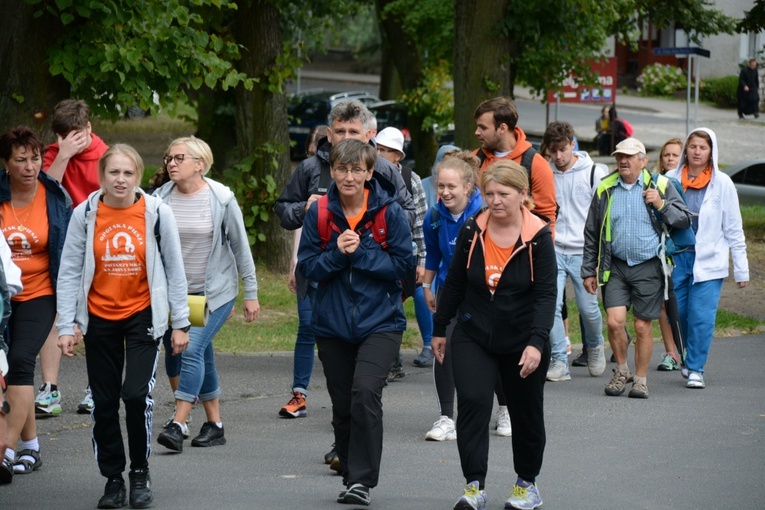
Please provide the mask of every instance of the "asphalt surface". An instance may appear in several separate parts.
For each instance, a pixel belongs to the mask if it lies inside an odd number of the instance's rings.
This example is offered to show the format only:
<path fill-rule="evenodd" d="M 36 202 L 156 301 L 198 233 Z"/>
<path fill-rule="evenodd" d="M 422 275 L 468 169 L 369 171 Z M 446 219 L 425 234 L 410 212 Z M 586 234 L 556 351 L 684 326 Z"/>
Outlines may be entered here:
<path fill-rule="evenodd" d="M 765 496 L 765 374 L 765 335 L 715 339 L 705 377 L 708 387 L 703 390 L 687 390 L 679 373 L 649 372 L 649 400 L 608 397 L 603 392 L 614 364 L 600 378 L 589 377 L 586 368 L 572 368 L 572 381 L 546 384 L 546 423 L 548 439 L 543 468 L 537 481 L 547 509 L 686 509 L 713 508 L 762 509 Z M 291 352 L 268 355 L 219 355 L 217 359 L 223 391 L 222 408 L 228 445 L 208 449 L 192 448 L 187 440 L 183 454 L 170 453 L 155 442 L 162 423 L 172 412 L 172 397 L 160 362 L 160 378 L 154 392 L 156 403 L 153 450 L 150 462 L 155 498 L 153 508 L 282 509 L 347 509 L 334 501 L 342 483 L 322 461 L 332 442 L 330 404 L 320 363 L 316 362 L 308 402 L 309 416 L 291 421 L 278 417 L 277 410 L 288 400 L 292 365 Z M 451 509 L 464 487 L 455 442 L 426 442 L 424 436 L 438 416 L 431 370 L 412 367 L 415 351 L 405 352 L 407 376 L 384 390 L 385 438 L 380 485 L 371 491 L 373 509 Z M 44 466 L 32 474 L 15 476 L 12 485 L 0 486 L 0 510 L 94 509 L 106 482 L 98 473 L 90 442 L 90 417 L 74 413 L 86 382 L 84 357 L 62 360 L 60 386 L 64 399 L 62 415 L 37 421 Z M 511 439 L 492 436 L 487 483 L 489 509 L 501 509 L 516 476 L 512 468 Z M 192 435 L 198 431 L 205 417 L 200 405 L 193 411 Z M 652 367 L 658 365 L 662 346 L 655 345 Z"/>

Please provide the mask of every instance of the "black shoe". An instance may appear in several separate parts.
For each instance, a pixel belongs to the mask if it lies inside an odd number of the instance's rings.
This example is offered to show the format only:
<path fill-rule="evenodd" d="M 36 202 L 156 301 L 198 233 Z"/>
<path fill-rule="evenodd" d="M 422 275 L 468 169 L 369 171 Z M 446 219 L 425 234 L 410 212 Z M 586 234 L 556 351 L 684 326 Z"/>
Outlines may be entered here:
<path fill-rule="evenodd" d="M 116 475 L 108 478 L 103 494 L 98 503 L 97 508 L 102 509 L 113 509 L 122 508 L 126 503 L 126 489 L 124 480 L 122 475 Z"/>
<path fill-rule="evenodd" d="M 0 462 L 0 485 L 9 484 L 12 482 L 14 471 L 13 473 L 13 468 L 12 463 L 4 454 L 4 452 L 0 452 L 0 455 L 2 455 L 2 462 Z"/>
<path fill-rule="evenodd" d="M 587 352 L 583 350 L 579 356 L 572 360 L 572 361 L 571 365 L 575 367 L 584 367 L 588 366 L 588 356 Z"/>
<path fill-rule="evenodd" d="M 337 458 L 337 454 L 335 444 L 333 443 L 331 450 L 331 451 L 324 455 L 324 463 L 327 464 L 331 464 L 334 459 Z"/>
<path fill-rule="evenodd" d="M 432 349 L 429 347 L 424 347 L 421 352 L 413 361 L 413 365 L 419 367 L 432 367 L 434 359 L 434 355 Z"/>
<path fill-rule="evenodd" d="M 153 496 L 151 488 L 151 480 L 148 468 L 132 469 L 129 474 L 130 488 L 129 502 L 131 508 L 146 508 L 153 502 Z"/>
<path fill-rule="evenodd" d="M 755 119 L 759 118 L 760 114 L 759 116 L 759 113 L 755 113 L 754 116 Z"/>
<path fill-rule="evenodd" d="M 347 504 L 356 504 L 365 506 L 369 506 L 371 504 L 371 500 L 369 492 L 369 488 L 357 483 L 358 484 L 354 484 L 345 491 L 341 491 L 337 498 L 337 502 Z"/>
<path fill-rule="evenodd" d="M 207 447 L 221 445 L 226 445 L 223 426 L 219 428 L 213 421 L 207 421 L 202 426 L 199 435 L 192 439 L 191 444 L 194 447 Z"/>
<path fill-rule="evenodd" d="M 158 443 L 173 451 L 182 452 L 183 448 L 183 439 L 184 439 L 181 427 L 178 424 L 173 422 L 168 425 L 159 435 L 157 439 Z"/>
<path fill-rule="evenodd" d="M 739 113 L 738 116 L 739 119 L 744 119 L 744 115 L 741 113 Z"/>

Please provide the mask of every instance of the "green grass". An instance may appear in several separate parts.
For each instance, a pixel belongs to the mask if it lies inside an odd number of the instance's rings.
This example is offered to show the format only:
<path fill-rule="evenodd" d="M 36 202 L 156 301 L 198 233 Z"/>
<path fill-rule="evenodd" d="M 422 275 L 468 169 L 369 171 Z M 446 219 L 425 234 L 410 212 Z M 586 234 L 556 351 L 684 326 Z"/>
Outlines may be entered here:
<path fill-rule="evenodd" d="M 220 351 L 237 353 L 254 352 L 293 351 L 298 324 L 296 301 L 295 295 L 288 290 L 286 275 L 278 274 L 259 266 L 257 270 L 261 311 L 261 317 L 248 325 L 244 320 L 242 310 L 242 292 L 237 300 L 234 316 L 224 326 L 215 338 L 215 348 Z M 404 307 L 410 326 L 404 334 L 403 348 L 421 348 L 421 339 L 416 324 L 413 304 L 411 298 L 405 302 Z"/>
<path fill-rule="evenodd" d="M 765 241 L 765 206 L 755 205 L 741 206 L 744 230 L 748 242 L 755 241 Z"/>

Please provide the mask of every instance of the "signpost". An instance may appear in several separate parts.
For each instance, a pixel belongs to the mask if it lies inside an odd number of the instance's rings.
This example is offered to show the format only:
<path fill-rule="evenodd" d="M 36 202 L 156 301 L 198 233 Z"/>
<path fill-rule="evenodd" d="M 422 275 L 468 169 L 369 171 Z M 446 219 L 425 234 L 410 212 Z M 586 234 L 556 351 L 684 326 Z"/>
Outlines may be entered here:
<path fill-rule="evenodd" d="M 688 56 L 689 62 L 687 77 L 686 125 L 686 136 L 690 130 L 690 112 L 691 90 L 691 67 L 692 65 L 695 73 L 695 127 L 698 127 L 699 82 L 700 70 L 700 64 L 699 57 L 709 58 L 712 55 L 710 51 L 702 48 L 694 47 L 660 47 L 652 49 L 655 56 L 662 56 L 673 55 L 677 57 L 684 56 Z"/>

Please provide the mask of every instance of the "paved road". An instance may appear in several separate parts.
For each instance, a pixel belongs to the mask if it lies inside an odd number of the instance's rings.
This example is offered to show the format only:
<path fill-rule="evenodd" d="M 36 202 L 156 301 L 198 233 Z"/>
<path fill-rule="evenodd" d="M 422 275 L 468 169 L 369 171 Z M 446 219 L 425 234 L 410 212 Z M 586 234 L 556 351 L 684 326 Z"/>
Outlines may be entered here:
<path fill-rule="evenodd" d="M 590 378 L 582 367 L 573 370 L 573 381 L 546 385 L 548 445 L 539 484 L 546 509 L 686 509 L 713 508 L 760 509 L 765 499 L 765 393 L 765 334 L 715 340 L 707 372 L 707 390 L 687 390 L 678 373 L 649 373 L 650 398 L 646 401 L 604 396 L 603 389 L 609 377 Z M 224 392 L 222 407 L 228 445 L 209 449 L 188 448 L 181 454 L 171 454 L 157 444 L 150 461 L 155 491 L 155 508 L 282 509 L 345 509 L 334 501 L 342 483 L 321 461 L 331 443 L 330 408 L 320 364 L 316 363 L 307 419 L 281 420 L 276 411 L 286 401 L 291 381 L 291 354 L 272 355 L 219 355 L 218 360 Z M 415 352 L 406 352 L 408 376 L 384 390 L 385 444 L 380 485 L 372 491 L 372 508 L 415 510 L 451 509 L 463 486 L 455 442 L 435 443 L 424 441 L 424 435 L 437 416 L 431 370 L 411 367 Z M 91 452 L 89 417 L 73 413 L 86 380 L 83 357 L 64 360 L 61 379 L 65 413 L 38 423 L 45 465 L 32 475 L 16 476 L 12 485 L 0 487 L 0 510 L 93 509 L 104 486 Z M 491 509 L 500 509 L 514 478 L 509 439 L 492 436 L 487 485 Z M 158 423 L 172 412 L 170 392 L 162 377 L 155 392 Z M 196 431 L 205 417 L 201 408 L 194 411 L 192 428 Z M 659 362 L 660 346 L 656 345 L 652 366 Z"/>

